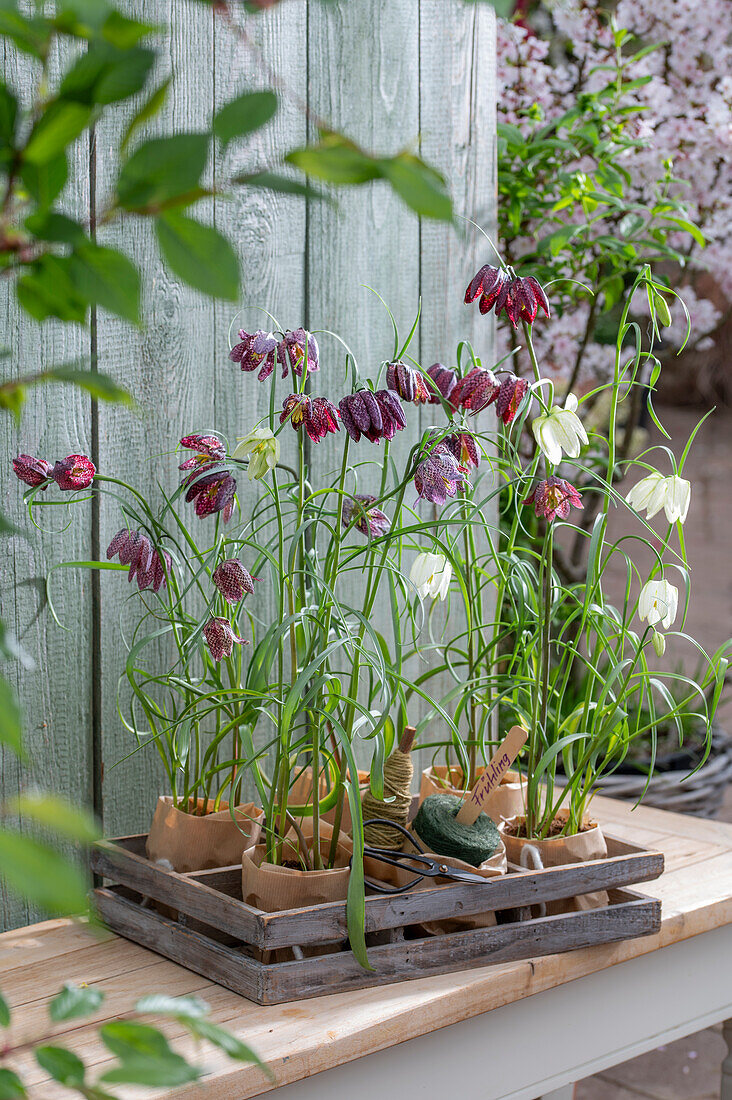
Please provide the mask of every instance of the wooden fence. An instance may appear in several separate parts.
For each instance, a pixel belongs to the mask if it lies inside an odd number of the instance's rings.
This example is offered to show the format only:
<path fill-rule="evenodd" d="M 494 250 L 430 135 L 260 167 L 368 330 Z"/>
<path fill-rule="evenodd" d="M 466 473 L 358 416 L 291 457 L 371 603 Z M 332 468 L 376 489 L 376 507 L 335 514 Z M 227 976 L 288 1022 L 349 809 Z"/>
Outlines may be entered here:
<path fill-rule="evenodd" d="M 19 430 L 6 430 L 3 486 L 4 506 L 24 526 L 20 487 L 10 472 L 10 458 L 21 450 L 53 460 L 75 451 L 91 454 L 100 472 L 123 477 L 144 489 L 177 484 L 176 461 L 168 453 L 182 433 L 214 427 L 233 438 L 247 430 L 264 401 L 228 361 L 228 330 L 239 308 L 236 327 L 260 327 L 263 306 L 291 327 L 339 331 L 366 367 L 388 357 L 391 338 L 389 319 L 365 283 L 383 295 L 406 333 L 422 296 L 423 310 L 416 352 L 424 362 L 453 362 L 458 334 L 469 336 L 486 356 L 490 350 L 491 326 L 460 305 L 464 284 L 486 254 L 478 236 L 415 217 L 382 183 L 340 192 L 336 205 L 242 190 L 233 201 L 211 201 L 209 216 L 239 246 L 244 282 L 240 306 L 214 302 L 172 280 L 160 263 L 150 228 L 141 222 L 105 229 L 99 236 L 136 259 L 144 274 L 144 328 L 139 331 L 101 311 L 91 327 L 31 324 L 5 286 L 0 291 L 1 344 L 11 348 L 14 373 L 80 358 L 117 379 L 136 396 L 139 412 L 95 404 L 70 387 L 45 388 L 31 395 Z M 304 141 L 321 117 L 368 147 L 390 153 L 412 146 L 449 178 L 456 211 L 489 225 L 494 205 L 494 19 L 491 5 L 444 0 L 288 0 L 256 19 L 250 47 L 234 37 L 207 5 L 187 0 L 141 0 L 132 7 L 147 21 L 171 26 L 168 62 L 176 77 L 166 109 L 148 131 L 208 128 L 215 107 L 245 86 L 272 86 L 272 69 L 281 79 L 282 108 L 268 128 L 226 153 L 236 168 L 250 170 L 275 164 L 279 151 Z M 119 524 L 117 511 L 105 501 L 98 510 L 84 503 L 66 531 L 60 514 L 47 524 L 58 529 L 3 542 L 2 613 L 35 666 L 13 669 L 24 706 L 29 765 L 23 770 L 7 755 L 3 762 L 0 796 L 9 797 L 33 782 L 96 809 L 109 836 L 144 828 L 161 784 L 153 752 L 116 764 L 135 745 L 117 715 L 116 692 L 125 652 L 121 633 L 134 621 L 124 576 L 60 569 L 50 579 L 61 628 L 53 620 L 44 599 L 47 570 L 58 561 L 97 559 Z M 88 219 L 92 203 L 102 210 L 112 176 L 116 132 L 98 127 L 94 143 L 78 143 L 65 204 L 70 213 Z M 18 900 L 0 895 L 0 923 L 10 927 L 34 916 Z M 11 52 L 4 59 L 8 78 L 21 84 L 31 78 Z M 121 133 L 133 109 L 118 108 L 115 124 Z M 334 454 L 323 441 L 317 456 L 324 463 Z M 248 483 L 239 481 L 246 508 Z"/>

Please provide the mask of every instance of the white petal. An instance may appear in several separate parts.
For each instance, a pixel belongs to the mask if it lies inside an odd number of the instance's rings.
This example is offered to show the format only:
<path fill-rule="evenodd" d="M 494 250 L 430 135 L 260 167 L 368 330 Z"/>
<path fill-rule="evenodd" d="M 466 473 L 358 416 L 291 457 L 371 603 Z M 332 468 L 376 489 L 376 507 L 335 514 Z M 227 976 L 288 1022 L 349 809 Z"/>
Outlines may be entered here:
<path fill-rule="evenodd" d="M 578 405 L 578 399 L 573 393 L 569 393 L 566 398 L 564 408 L 572 412 L 576 412 Z"/>

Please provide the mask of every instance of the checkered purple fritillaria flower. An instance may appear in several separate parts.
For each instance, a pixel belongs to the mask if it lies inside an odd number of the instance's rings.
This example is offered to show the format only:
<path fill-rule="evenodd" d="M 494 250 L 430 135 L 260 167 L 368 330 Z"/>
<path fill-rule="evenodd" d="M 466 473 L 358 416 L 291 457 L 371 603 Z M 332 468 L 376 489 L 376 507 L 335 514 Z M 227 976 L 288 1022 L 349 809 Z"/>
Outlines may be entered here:
<path fill-rule="evenodd" d="M 440 397 L 451 402 L 451 396 L 458 382 L 457 372 L 439 363 L 436 363 L 429 367 L 426 373 L 433 382 L 437 392 L 431 387 L 429 401 L 432 404 L 440 404 Z"/>
<path fill-rule="evenodd" d="M 192 471 L 181 484 L 188 487 L 185 497 L 186 502 L 195 501 L 194 511 L 201 518 L 217 512 L 222 512 L 223 523 L 228 522 L 233 511 L 237 482 L 229 471 L 222 467 L 222 463 L 226 456 L 226 451 L 222 443 L 217 437 L 194 432 L 180 439 L 180 445 L 197 453 L 183 462 L 178 469 Z"/>
<path fill-rule="evenodd" d="M 368 537 L 380 537 L 386 535 L 390 529 L 390 520 L 382 510 L 370 506 L 375 502 L 376 497 L 370 494 L 356 494 L 351 498 L 344 498 L 341 515 L 343 527 L 349 527 L 355 518 L 354 526 L 359 532 Z"/>
<path fill-rule="evenodd" d="M 438 444 L 424 457 L 415 470 L 414 482 L 419 498 L 441 505 L 446 502 L 447 497 L 454 497 L 459 487 L 466 483 L 466 477 L 456 458 L 443 441 Z"/>
<path fill-rule="evenodd" d="M 74 491 L 87 489 L 92 483 L 97 470 L 94 464 L 86 455 L 71 454 L 62 460 L 57 461 L 52 470 L 52 476 L 61 491 Z"/>
<path fill-rule="evenodd" d="M 236 634 L 228 620 L 222 617 L 213 617 L 206 622 L 202 629 L 212 657 L 217 662 L 232 655 L 234 643 L 249 644 Z"/>
<path fill-rule="evenodd" d="M 496 400 L 496 412 L 506 426 L 510 424 L 515 417 L 519 407 L 529 389 L 529 385 L 526 379 L 519 378 L 512 374 L 508 374 L 501 382 L 500 388 Z"/>
<path fill-rule="evenodd" d="M 283 401 L 283 410 L 280 416 L 280 423 L 290 420 L 293 429 L 298 430 L 303 426 L 311 440 L 317 443 L 329 433 L 340 432 L 339 415 L 338 410 L 328 399 L 320 397 L 312 398 L 305 394 L 291 394 Z"/>
<path fill-rule="evenodd" d="M 570 507 L 583 508 L 582 496 L 571 484 L 564 479 L 555 476 L 551 476 L 537 484 L 529 496 L 525 499 L 524 504 L 534 506 L 536 517 L 543 517 L 550 523 L 558 516 L 562 519 L 566 519 L 570 513 Z"/>
<path fill-rule="evenodd" d="M 472 414 L 476 414 L 486 408 L 497 399 L 500 388 L 500 384 L 492 371 L 484 368 L 475 367 L 463 378 L 458 381 L 453 390 L 450 399 L 453 405 Z"/>
<path fill-rule="evenodd" d="M 444 437 L 442 441 L 456 459 L 463 470 L 478 467 L 480 460 L 476 442 L 474 436 L 468 431 L 460 430 Z"/>
<path fill-rule="evenodd" d="M 246 594 L 251 594 L 254 590 L 253 579 L 237 557 L 220 562 L 212 574 L 212 581 L 227 602 L 233 604 L 240 602 Z"/>
<path fill-rule="evenodd" d="M 389 441 L 394 438 L 396 431 L 402 431 L 406 426 L 406 416 L 397 395 L 389 390 L 381 390 L 374 393 L 365 389 L 340 399 L 339 406 L 342 421 L 352 440 L 358 442 L 363 434 L 370 442 L 378 442 L 381 438 Z"/>
<path fill-rule="evenodd" d="M 401 362 L 394 362 L 387 365 L 386 377 L 388 390 L 395 392 L 405 401 L 417 404 L 429 402 L 432 388 L 426 383 L 422 374 L 419 370 Z"/>
<path fill-rule="evenodd" d="M 167 577 L 172 567 L 172 560 L 169 552 L 154 548 L 149 538 L 140 531 L 123 528 L 112 538 L 106 553 L 108 561 L 117 556 L 121 564 L 129 566 L 128 581 L 136 580 L 140 591 L 150 587 L 156 592 L 167 584 Z"/>
<path fill-rule="evenodd" d="M 26 454 L 21 454 L 12 460 L 13 469 L 19 480 L 34 488 L 40 487 L 45 491 L 52 478 L 53 467 L 49 462 L 43 459 L 38 459 Z"/>
<path fill-rule="evenodd" d="M 493 309 L 497 317 L 504 310 L 513 327 L 517 328 L 521 320 L 531 324 L 535 321 L 539 307 L 543 311 L 546 317 L 550 317 L 550 308 L 545 292 L 534 276 L 512 277 L 505 271 L 486 264 L 476 274 L 466 290 L 464 302 L 469 305 L 480 295 L 479 308 L 482 315 Z"/>
<path fill-rule="evenodd" d="M 302 327 L 295 330 L 285 332 L 284 336 L 278 345 L 277 356 L 282 368 L 282 379 L 286 378 L 290 368 L 295 375 L 302 376 L 304 363 L 306 363 L 308 375 L 319 370 L 319 350 L 316 338 Z"/>
<path fill-rule="evenodd" d="M 238 332 L 239 342 L 230 350 L 229 357 L 232 361 L 240 364 L 242 371 L 251 372 L 259 370 L 258 381 L 265 381 L 273 373 L 277 360 L 279 343 L 273 333 L 259 330 L 251 334 L 242 329 Z"/>

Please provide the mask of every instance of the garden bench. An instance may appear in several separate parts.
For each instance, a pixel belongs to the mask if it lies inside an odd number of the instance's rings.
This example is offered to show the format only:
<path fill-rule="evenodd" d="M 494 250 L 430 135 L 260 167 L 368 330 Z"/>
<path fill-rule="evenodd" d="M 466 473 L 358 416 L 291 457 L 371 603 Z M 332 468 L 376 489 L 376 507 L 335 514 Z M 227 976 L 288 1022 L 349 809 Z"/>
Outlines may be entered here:
<path fill-rule="evenodd" d="M 667 869 L 661 878 L 640 888 L 663 901 L 663 924 L 659 935 L 556 955 L 270 1007 L 260 1007 L 136 945 L 112 935 L 97 939 L 87 928 L 59 919 L 0 935 L 0 987 L 14 1008 L 13 1044 L 48 1035 L 45 1001 L 66 981 L 98 983 L 108 995 L 98 1016 L 57 1026 L 53 1039 L 81 1053 L 93 1076 L 110 1057 L 95 1033 L 95 1022 L 129 1012 L 137 998 L 145 993 L 196 994 L 212 1005 L 212 1019 L 239 1035 L 271 1065 L 279 1091 L 277 1100 L 371 1100 L 378 1096 L 413 1100 L 461 1095 L 479 1100 L 529 1100 L 570 1096 L 568 1084 L 680 1037 L 723 1021 L 728 1045 L 732 1031 L 732 826 L 602 799 L 597 799 L 592 810 L 614 835 L 664 851 Z M 179 1050 L 203 1062 L 210 1072 L 198 1085 L 151 1094 L 212 1100 L 243 1100 L 273 1088 L 256 1066 L 234 1062 L 209 1047 L 201 1050 L 173 1023 L 160 1023 Z M 44 1076 L 29 1052 L 15 1060 L 24 1080 L 35 1085 L 31 1095 L 48 1100 L 69 1094 Z M 732 1055 L 722 1067 L 722 1099 L 732 1100 Z"/>

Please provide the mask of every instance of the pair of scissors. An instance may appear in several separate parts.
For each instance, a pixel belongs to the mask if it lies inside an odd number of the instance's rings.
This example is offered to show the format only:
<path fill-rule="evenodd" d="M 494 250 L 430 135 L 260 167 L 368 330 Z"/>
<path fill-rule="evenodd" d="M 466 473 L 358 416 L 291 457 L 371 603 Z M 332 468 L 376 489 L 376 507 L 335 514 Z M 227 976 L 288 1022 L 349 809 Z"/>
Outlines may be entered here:
<path fill-rule="evenodd" d="M 469 882 L 485 884 L 488 880 L 482 876 L 451 865 L 446 861 L 427 854 L 413 834 L 397 823 L 386 819 L 374 818 L 364 822 L 364 828 L 369 825 L 389 826 L 400 833 L 415 848 L 414 852 L 365 846 L 363 856 L 413 873 L 415 877 L 403 886 L 391 885 L 384 882 L 365 880 L 365 885 L 376 892 L 384 894 L 399 894 L 410 890 L 426 878 L 447 878 L 457 882 Z"/>

